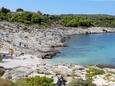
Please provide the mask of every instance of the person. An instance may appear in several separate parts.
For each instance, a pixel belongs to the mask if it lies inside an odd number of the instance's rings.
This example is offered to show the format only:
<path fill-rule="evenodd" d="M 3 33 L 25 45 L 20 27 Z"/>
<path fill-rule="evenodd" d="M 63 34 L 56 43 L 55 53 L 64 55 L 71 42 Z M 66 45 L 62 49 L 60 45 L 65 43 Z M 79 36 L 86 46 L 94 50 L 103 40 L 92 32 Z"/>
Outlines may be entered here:
<path fill-rule="evenodd" d="M 68 82 L 62 77 L 64 76 L 60 76 L 59 78 L 58 76 L 57 86 L 66 86 L 66 82 Z"/>
<path fill-rule="evenodd" d="M 61 76 L 62 85 L 65 86 L 67 81 L 62 77 L 64 76 Z"/>
<path fill-rule="evenodd" d="M 60 77 L 58 77 L 57 86 L 62 86 L 62 79 L 61 81 Z"/>

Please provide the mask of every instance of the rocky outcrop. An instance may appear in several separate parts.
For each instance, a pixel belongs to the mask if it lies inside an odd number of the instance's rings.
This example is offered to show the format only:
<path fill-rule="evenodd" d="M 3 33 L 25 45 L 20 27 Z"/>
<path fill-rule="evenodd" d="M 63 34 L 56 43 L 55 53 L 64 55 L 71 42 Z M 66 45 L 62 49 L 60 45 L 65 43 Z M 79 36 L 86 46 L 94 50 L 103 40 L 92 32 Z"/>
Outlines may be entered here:
<path fill-rule="evenodd" d="M 110 68 L 106 68 L 108 67 L 102 69 L 96 66 L 84 66 L 72 64 L 63 64 L 53 65 L 43 64 L 39 64 L 41 65 L 36 65 L 36 67 L 34 70 L 31 65 L 31 67 L 23 66 L 16 67 L 9 70 L 6 70 L 5 74 L 1 77 L 4 79 L 9 79 L 14 81 L 18 79 L 23 78 L 38 76 L 44 76 L 49 77 L 54 79 L 54 83 L 56 83 L 58 79 L 57 80 L 58 76 L 63 76 L 63 77 L 67 82 L 68 83 L 74 79 L 81 79 L 85 80 L 89 78 L 88 77 L 87 74 L 91 73 L 92 78 L 92 82 L 96 84 L 96 86 L 114 86 L 115 82 L 114 83 L 115 79 L 115 69 Z M 103 75 L 102 73 L 101 75 L 100 73 L 99 69 L 100 70 L 104 71 Z M 88 71 L 92 71 L 93 72 L 88 72 Z M 91 70 L 89 69 L 92 68 Z"/>
<path fill-rule="evenodd" d="M 7 72 L 1 77 L 4 79 L 14 80 L 27 77 L 34 71 L 32 69 L 28 67 L 22 67 L 24 66 L 20 67 L 22 66 L 18 67 L 5 71 Z"/>
<path fill-rule="evenodd" d="M 39 26 L 38 28 L 33 26 L 25 26 L 21 24 L 17 23 L 1 22 L 0 23 L 0 51 L 5 51 L 11 48 L 15 51 L 14 54 L 16 56 L 27 54 L 37 55 L 40 58 L 51 58 L 56 55 L 58 47 L 64 47 L 66 46 L 64 42 L 66 41 L 66 38 L 71 36 L 72 35 L 79 34 L 83 34 L 100 33 L 111 32 L 115 32 L 115 29 L 113 28 L 95 27 L 85 28 L 81 28 L 63 27 L 56 27 L 52 29 L 51 28 L 43 29 L 39 29 Z"/>
<path fill-rule="evenodd" d="M 10 48 L 14 49 L 15 53 L 14 55 L 18 56 L 23 54 L 29 54 L 36 55 L 41 58 L 42 57 L 46 57 L 48 54 L 48 58 L 50 58 L 49 56 L 51 55 L 51 58 L 56 53 L 55 47 L 63 46 L 62 37 L 63 39 L 63 34 L 60 32 L 54 29 L 55 30 L 51 29 L 40 29 L 28 27 L 28 31 L 26 31 L 22 29 L 27 27 L 23 26 L 20 25 L 19 27 L 19 24 L 14 24 L 6 22 L 2 22 L 1 24 L 0 22 L 0 35 L 1 43 L 0 41 L 1 45 L 1 51 L 9 50 L 7 49 Z"/>
<path fill-rule="evenodd" d="M 106 67 L 110 68 L 114 68 L 115 70 L 115 65 L 111 65 L 105 64 L 100 64 L 96 65 L 97 67 L 102 68 L 108 68 Z"/>

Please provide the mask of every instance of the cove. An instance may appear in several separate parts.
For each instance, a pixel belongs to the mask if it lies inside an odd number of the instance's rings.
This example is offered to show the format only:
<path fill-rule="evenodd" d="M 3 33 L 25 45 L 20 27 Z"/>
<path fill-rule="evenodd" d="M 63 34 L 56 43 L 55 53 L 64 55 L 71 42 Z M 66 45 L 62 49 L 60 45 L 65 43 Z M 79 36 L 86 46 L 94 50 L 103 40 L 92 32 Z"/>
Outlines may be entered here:
<path fill-rule="evenodd" d="M 51 58 L 51 62 L 56 63 L 71 63 L 84 65 L 88 65 L 93 64 L 91 65 L 100 64 L 108 64 L 115 65 L 115 33 L 105 33 L 103 34 L 97 34 L 81 35 L 75 35 L 71 37 L 71 38 L 66 41 L 66 42 L 68 46 L 68 47 L 61 48 L 60 51 L 62 53 L 57 54 L 52 60 Z"/>

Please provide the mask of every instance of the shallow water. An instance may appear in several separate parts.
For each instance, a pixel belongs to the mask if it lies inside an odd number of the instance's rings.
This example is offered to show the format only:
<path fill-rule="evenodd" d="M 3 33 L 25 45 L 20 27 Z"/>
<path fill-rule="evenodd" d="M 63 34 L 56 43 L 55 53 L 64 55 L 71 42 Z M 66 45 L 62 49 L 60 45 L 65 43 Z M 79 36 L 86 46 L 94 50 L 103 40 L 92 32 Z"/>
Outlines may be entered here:
<path fill-rule="evenodd" d="M 115 33 L 107 33 L 103 34 L 98 34 L 82 35 L 78 35 L 72 36 L 72 38 L 68 40 L 67 39 L 67 44 L 69 46 L 61 49 L 60 50 L 61 53 L 56 55 L 51 61 L 51 62 L 56 63 L 72 63 L 85 65 L 86 64 L 110 64 L 115 65 Z"/>

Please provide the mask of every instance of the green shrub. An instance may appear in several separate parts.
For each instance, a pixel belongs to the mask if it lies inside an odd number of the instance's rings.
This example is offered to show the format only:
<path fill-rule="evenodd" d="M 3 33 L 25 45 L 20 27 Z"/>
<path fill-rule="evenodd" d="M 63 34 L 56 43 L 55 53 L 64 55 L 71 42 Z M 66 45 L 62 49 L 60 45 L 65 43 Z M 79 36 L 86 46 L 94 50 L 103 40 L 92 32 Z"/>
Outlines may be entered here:
<path fill-rule="evenodd" d="M 110 74 L 106 74 L 104 77 L 105 80 L 110 80 L 110 79 L 112 76 L 112 74 L 108 73 Z"/>
<path fill-rule="evenodd" d="M 86 78 L 88 79 L 90 79 L 93 80 L 91 79 L 97 75 L 101 75 L 105 73 L 103 70 L 95 68 L 96 67 L 89 67 L 87 71 Z"/>
<path fill-rule="evenodd" d="M 111 71 L 110 72 L 111 74 L 115 74 L 115 72 Z"/>
<path fill-rule="evenodd" d="M 19 8 L 15 10 L 17 11 L 15 12 L 23 12 L 25 11 L 21 8 Z"/>
<path fill-rule="evenodd" d="M 37 76 L 35 77 L 22 79 L 17 80 L 16 83 L 17 86 L 53 86 L 53 79 L 45 77 L 41 77 Z"/>
<path fill-rule="evenodd" d="M 43 27 L 44 25 L 48 27 L 49 26 L 54 25 L 52 26 L 59 25 L 70 27 L 93 27 L 91 26 L 98 27 L 115 27 L 115 16 L 105 15 L 50 15 L 42 13 L 39 11 L 35 13 L 36 12 L 29 12 L 22 10 L 24 9 L 19 8 L 15 11 L 17 12 L 11 12 L 10 9 L 9 9 L 2 7 L 0 10 L 0 21 L 4 21 L 17 22 L 22 23 L 27 25 L 36 24 L 41 25 Z"/>
<path fill-rule="evenodd" d="M 10 10 L 6 8 L 2 7 L 0 10 L 1 13 L 5 13 L 6 14 L 10 12 Z"/>
<path fill-rule="evenodd" d="M 8 80 L 2 79 L 0 79 L 0 86 L 14 86 L 16 85 L 12 82 Z"/>
<path fill-rule="evenodd" d="M 93 81 L 87 80 L 78 79 L 71 81 L 68 86 L 97 86 L 91 82 Z"/>

